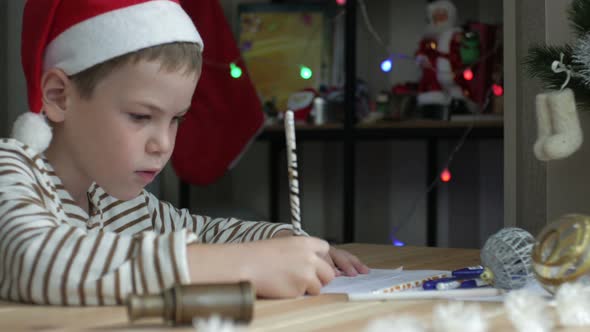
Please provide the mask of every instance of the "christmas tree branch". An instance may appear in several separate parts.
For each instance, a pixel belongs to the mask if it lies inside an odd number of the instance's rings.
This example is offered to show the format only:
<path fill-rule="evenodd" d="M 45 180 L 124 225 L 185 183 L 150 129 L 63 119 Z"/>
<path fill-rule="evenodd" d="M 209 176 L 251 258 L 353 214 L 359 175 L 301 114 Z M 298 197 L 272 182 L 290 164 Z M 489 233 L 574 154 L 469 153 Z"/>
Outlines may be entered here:
<path fill-rule="evenodd" d="M 540 79 L 545 89 L 550 90 L 558 90 L 564 87 L 570 88 L 574 92 L 579 109 L 590 111 L 590 0 L 573 0 L 567 12 L 570 25 L 573 29 L 577 38 L 574 49 L 571 45 L 557 46 L 536 45 L 529 48 L 528 54 L 524 60 L 524 64 L 530 77 Z M 552 67 L 553 61 L 563 61 L 558 67 L 561 69 L 555 71 Z"/>
<path fill-rule="evenodd" d="M 586 0 L 574 0 L 568 10 L 568 17 L 570 21 L 570 25 L 574 30 L 578 38 L 582 37 L 590 32 L 590 2 Z"/>
<path fill-rule="evenodd" d="M 553 61 L 559 61 L 561 54 L 564 54 L 563 61 L 564 65 L 569 67 L 573 72 L 567 87 L 573 90 L 580 108 L 580 110 L 589 110 L 590 102 L 590 91 L 581 77 L 575 74 L 582 69 L 579 65 L 572 63 L 572 55 L 573 51 L 571 45 L 557 46 L 542 46 L 538 45 L 530 48 L 528 54 L 523 61 L 530 77 L 540 79 L 543 84 L 545 89 L 552 90 L 559 90 L 566 80 L 567 76 L 566 72 L 555 73 L 551 67 Z"/>
<path fill-rule="evenodd" d="M 539 78 L 547 89 L 559 89 L 565 80 L 565 73 L 557 74 L 550 68 L 554 60 L 559 60 L 562 53 L 564 54 L 564 58 L 563 62 L 570 65 L 571 61 L 572 48 L 568 45 L 562 46 L 543 46 L 538 45 L 530 47 L 528 54 L 524 59 L 524 63 L 527 69 L 529 76 L 533 78 Z"/>

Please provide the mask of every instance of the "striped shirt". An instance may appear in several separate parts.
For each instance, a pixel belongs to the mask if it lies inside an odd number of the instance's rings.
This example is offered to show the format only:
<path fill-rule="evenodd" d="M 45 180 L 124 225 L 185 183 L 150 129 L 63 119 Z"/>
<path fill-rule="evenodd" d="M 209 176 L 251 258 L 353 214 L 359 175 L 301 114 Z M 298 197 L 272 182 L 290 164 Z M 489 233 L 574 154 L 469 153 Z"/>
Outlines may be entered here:
<path fill-rule="evenodd" d="M 88 191 L 89 213 L 78 207 L 44 156 L 13 139 L 2 139 L 0 143 L 0 298 L 27 303 L 65 305 L 109 305 L 122 304 L 130 293 L 137 294 L 154 293 L 178 283 L 190 283 L 186 250 L 188 243 L 234 243 L 269 238 L 282 229 L 291 229 L 290 225 L 261 222 L 248 222 L 230 218 L 212 218 L 205 216 L 192 215 L 186 210 L 180 210 L 144 191 L 135 199 L 124 201 L 112 197 L 94 183 Z"/>

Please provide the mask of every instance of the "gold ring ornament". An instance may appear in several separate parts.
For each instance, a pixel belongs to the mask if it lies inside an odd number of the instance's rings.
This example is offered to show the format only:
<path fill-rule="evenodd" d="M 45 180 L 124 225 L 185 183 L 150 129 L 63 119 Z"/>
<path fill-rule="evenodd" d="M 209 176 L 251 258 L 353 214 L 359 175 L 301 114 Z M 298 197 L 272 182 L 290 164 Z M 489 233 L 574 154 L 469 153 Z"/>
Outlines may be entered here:
<path fill-rule="evenodd" d="M 590 269 L 590 217 L 585 215 L 577 214 L 570 214 L 561 217 L 548 225 L 541 231 L 533 248 L 532 258 L 533 264 L 533 270 L 538 281 L 551 293 L 555 293 L 561 284 L 572 282 L 588 282 Z"/>

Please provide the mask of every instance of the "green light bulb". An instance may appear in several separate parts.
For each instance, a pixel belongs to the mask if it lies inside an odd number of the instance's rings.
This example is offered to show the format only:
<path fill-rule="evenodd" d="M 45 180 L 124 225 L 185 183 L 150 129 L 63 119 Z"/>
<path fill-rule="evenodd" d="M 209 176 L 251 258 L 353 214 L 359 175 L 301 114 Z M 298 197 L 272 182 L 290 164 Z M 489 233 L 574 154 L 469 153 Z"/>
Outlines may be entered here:
<path fill-rule="evenodd" d="M 305 66 L 302 65 L 300 69 L 300 75 L 303 79 L 307 80 L 311 78 L 313 74 L 312 70 L 309 67 Z"/>
<path fill-rule="evenodd" d="M 242 69 L 238 66 L 233 63 L 231 63 L 230 66 L 230 75 L 234 78 L 236 79 L 241 77 L 242 75 Z"/>

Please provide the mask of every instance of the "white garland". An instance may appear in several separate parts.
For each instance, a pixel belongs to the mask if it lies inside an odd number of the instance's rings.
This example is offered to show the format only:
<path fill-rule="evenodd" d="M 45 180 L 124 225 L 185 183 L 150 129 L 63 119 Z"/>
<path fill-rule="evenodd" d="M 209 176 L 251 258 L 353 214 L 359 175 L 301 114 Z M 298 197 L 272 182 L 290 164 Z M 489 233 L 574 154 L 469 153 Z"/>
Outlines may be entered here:
<path fill-rule="evenodd" d="M 559 315 L 561 325 L 566 326 L 586 326 L 590 325 L 590 286 L 579 283 L 567 283 L 562 285 L 558 290 L 555 298 L 556 310 Z"/>
<path fill-rule="evenodd" d="M 231 320 L 222 319 L 219 315 L 213 315 L 208 318 L 197 318 L 193 319 L 193 325 L 196 329 L 197 332 L 239 332 L 243 331 L 243 329 L 234 324 Z"/>
<path fill-rule="evenodd" d="M 520 332 L 548 332 L 552 330 L 554 323 L 551 314 L 548 309 L 548 303 L 544 298 L 526 290 L 518 290 L 507 293 L 504 303 L 504 307 L 513 326 Z"/>
<path fill-rule="evenodd" d="M 528 290 L 513 290 L 507 294 L 504 300 L 504 309 L 493 313 L 483 313 L 477 304 L 471 304 L 467 305 L 462 302 L 452 301 L 434 307 L 432 321 L 422 322 L 411 316 L 392 316 L 371 320 L 363 332 L 424 332 L 428 331 L 441 332 L 463 331 L 478 332 L 485 332 L 488 328 L 488 321 L 500 314 L 505 313 L 518 332 L 551 332 L 556 325 L 555 315 L 559 317 L 559 325 L 563 327 L 573 327 L 590 326 L 590 279 L 588 284 L 581 281 L 575 283 L 561 285 L 556 294 L 555 299 L 551 301 Z M 555 307 L 555 311 L 549 310 L 550 306 Z M 223 331 L 221 330 L 205 330 L 209 331 Z"/>
<path fill-rule="evenodd" d="M 452 302 L 445 305 L 437 305 L 434 309 L 433 315 L 434 315 L 433 321 L 437 323 L 433 327 L 435 332 L 450 332 L 459 331 L 482 332 L 486 332 L 488 327 L 486 319 L 483 316 L 479 305 L 474 304 L 466 305 L 462 302 Z"/>

